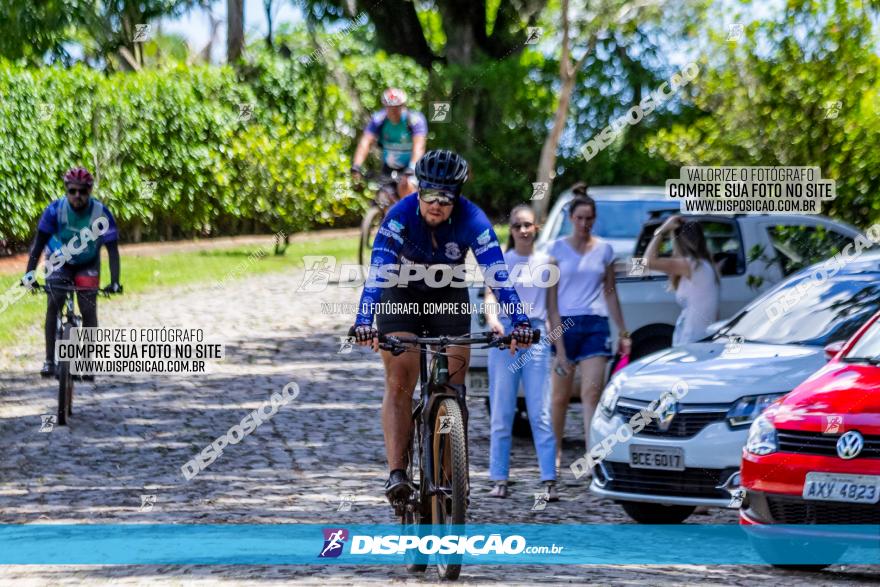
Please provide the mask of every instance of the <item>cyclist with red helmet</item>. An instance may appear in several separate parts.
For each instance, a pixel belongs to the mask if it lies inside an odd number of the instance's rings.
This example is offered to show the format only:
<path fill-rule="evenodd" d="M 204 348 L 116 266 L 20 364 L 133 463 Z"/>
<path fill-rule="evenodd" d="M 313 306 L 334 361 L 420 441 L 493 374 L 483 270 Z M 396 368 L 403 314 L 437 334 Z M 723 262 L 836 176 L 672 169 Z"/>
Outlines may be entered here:
<path fill-rule="evenodd" d="M 36 236 L 31 247 L 25 275 L 21 283 L 29 287 L 37 281 L 34 274 L 42 251 L 46 248 L 46 283 L 89 288 L 95 291 L 78 291 L 76 296 L 85 327 L 97 327 L 97 289 L 99 285 L 100 246 L 107 246 L 111 278 L 111 284 L 105 289 L 112 293 L 121 293 L 122 287 L 119 283 L 120 261 L 117 243 L 118 233 L 114 217 L 104 204 L 91 196 L 94 180 L 86 168 L 74 167 L 63 176 L 66 196 L 53 201 L 45 209 L 38 224 Z M 57 311 L 64 302 L 64 292 L 54 292 L 49 295 L 45 323 L 45 362 L 40 372 L 42 377 L 51 377 L 55 374 L 54 349 Z"/>
<path fill-rule="evenodd" d="M 405 106 L 408 97 L 403 90 L 395 88 L 387 88 L 382 95 L 383 110 L 375 113 L 366 127 L 354 154 L 351 171 L 355 181 L 360 181 L 363 171 L 362 167 L 373 144 L 378 143 L 382 150 L 382 175 L 390 175 L 392 171 L 404 171 L 397 185 L 398 199 L 403 197 L 415 190 L 409 179 L 414 173 L 415 164 L 425 152 L 427 133 L 427 121 L 421 113 L 409 110 Z"/>

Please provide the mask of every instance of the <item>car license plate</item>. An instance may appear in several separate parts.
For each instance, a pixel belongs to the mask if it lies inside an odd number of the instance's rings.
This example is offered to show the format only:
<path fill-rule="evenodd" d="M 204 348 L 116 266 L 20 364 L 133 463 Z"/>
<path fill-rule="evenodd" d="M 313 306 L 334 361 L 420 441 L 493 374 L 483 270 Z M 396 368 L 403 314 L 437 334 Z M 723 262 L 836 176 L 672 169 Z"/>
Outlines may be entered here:
<path fill-rule="evenodd" d="M 813 500 L 876 504 L 880 498 L 880 476 L 864 475 L 834 474 L 809 472 L 806 476 L 802 495 L 804 499 Z"/>
<path fill-rule="evenodd" d="M 466 388 L 468 396 L 488 396 L 488 390 L 489 386 L 488 377 L 488 372 L 481 370 L 475 370 L 473 371 L 469 371 L 466 378 Z"/>
<path fill-rule="evenodd" d="M 683 471 L 685 469 L 684 462 L 684 452 L 682 448 L 652 447 L 641 445 L 630 445 L 630 465 L 634 468 Z"/>

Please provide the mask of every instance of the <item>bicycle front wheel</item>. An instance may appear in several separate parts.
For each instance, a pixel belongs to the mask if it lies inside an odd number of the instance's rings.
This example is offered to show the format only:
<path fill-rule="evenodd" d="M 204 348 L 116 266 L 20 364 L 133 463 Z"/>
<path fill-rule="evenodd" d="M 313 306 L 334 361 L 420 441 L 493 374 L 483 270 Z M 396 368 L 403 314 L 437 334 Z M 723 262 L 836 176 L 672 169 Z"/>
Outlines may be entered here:
<path fill-rule="evenodd" d="M 361 225 L 361 235 L 359 249 L 359 263 L 362 265 L 369 264 L 375 235 L 383 219 L 383 211 L 379 208 L 373 205 L 364 215 Z"/>
<path fill-rule="evenodd" d="M 421 476 L 422 461 L 420 420 L 414 420 L 413 435 L 408 449 L 407 472 L 409 478 L 417 488 L 417 497 L 413 499 L 401 517 L 402 528 L 402 534 L 409 535 L 425 536 L 429 533 L 431 520 L 431 503 L 427 493 L 427 484 Z M 422 555 L 415 554 L 412 550 L 408 550 L 406 556 L 407 568 L 410 573 L 423 573 L 428 567 Z"/>
<path fill-rule="evenodd" d="M 466 516 L 469 480 L 467 450 L 463 420 L 459 406 L 453 398 L 442 400 L 436 413 L 434 423 L 433 455 L 434 461 L 434 483 L 439 493 L 432 498 L 433 506 L 433 524 L 446 528 L 446 534 L 458 533 L 451 526 L 460 526 L 466 524 Z M 441 579 L 454 580 L 458 578 L 461 568 L 462 555 L 443 555 L 437 554 L 438 573 Z"/>
<path fill-rule="evenodd" d="M 70 368 L 70 361 L 58 361 L 58 400 L 57 421 L 58 425 L 66 425 L 69 416 L 71 412 L 73 391 L 74 383 Z M 60 340 L 69 340 L 72 326 L 69 324 L 64 324 L 60 336 Z"/>

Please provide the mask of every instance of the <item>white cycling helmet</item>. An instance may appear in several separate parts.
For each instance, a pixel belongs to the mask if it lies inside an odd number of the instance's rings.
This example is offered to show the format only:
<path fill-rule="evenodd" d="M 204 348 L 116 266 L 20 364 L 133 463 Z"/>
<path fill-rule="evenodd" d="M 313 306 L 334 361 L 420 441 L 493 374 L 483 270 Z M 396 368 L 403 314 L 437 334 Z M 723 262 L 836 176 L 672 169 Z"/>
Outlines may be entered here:
<path fill-rule="evenodd" d="M 396 88 L 388 88 L 383 92 L 381 101 L 384 106 L 402 106 L 406 104 L 407 96 L 403 90 Z"/>

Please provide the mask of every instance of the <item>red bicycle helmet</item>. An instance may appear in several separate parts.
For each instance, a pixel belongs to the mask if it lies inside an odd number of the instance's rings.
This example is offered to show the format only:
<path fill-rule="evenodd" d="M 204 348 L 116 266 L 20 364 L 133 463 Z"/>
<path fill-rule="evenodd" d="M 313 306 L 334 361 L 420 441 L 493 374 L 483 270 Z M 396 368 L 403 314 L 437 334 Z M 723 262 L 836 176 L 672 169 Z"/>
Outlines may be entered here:
<path fill-rule="evenodd" d="M 385 106 L 402 106 L 406 104 L 407 96 L 403 90 L 396 88 L 388 88 L 383 92 L 382 99 L 382 104 Z"/>
<path fill-rule="evenodd" d="M 91 186 L 94 184 L 94 179 L 88 170 L 83 167 L 74 167 L 66 172 L 63 177 L 64 184 L 71 183 L 76 183 Z"/>

